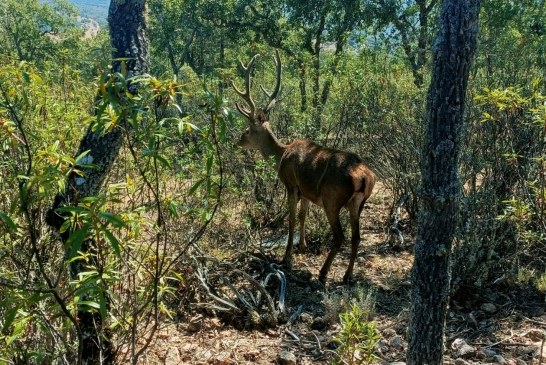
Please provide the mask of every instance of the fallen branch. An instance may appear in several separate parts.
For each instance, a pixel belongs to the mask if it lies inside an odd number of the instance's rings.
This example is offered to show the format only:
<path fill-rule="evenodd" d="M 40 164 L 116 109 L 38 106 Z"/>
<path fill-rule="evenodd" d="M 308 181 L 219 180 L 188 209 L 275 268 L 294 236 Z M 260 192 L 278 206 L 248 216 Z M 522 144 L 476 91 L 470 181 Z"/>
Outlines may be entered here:
<path fill-rule="evenodd" d="M 262 280 L 238 268 L 242 265 L 237 263 L 237 267 L 231 263 L 218 260 L 212 257 L 204 256 L 192 256 L 194 267 L 194 271 L 204 295 L 210 302 L 193 304 L 194 307 L 202 308 L 229 315 L 230 319 L 240 323 L 270 326 L 276 326 L 280 314 L 285 312 L 286 278 L 279 265 L 272 263 L 267 266 L 268 272 Z M 268 290 L 274 278 L 278 279 L 278 297 L 274 299 Z M 209 273 L 207 267 L 207 262 L 212 264 L 214 271 Z"/>

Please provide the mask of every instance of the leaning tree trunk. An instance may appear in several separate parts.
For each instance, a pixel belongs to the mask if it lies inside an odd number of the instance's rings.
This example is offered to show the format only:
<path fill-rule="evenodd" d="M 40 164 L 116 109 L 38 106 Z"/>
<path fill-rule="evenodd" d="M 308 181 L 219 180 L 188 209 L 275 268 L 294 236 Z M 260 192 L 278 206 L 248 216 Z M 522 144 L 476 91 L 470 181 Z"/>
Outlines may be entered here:
<path fill-rule="evenodd" d="M 460 181 L 458 171 L 458 164 L 463 116 L 470 64 L 475 51 L 478 25 L 479 0 L 444 0 L 439 21 L 439 33 L 433 47 L 433 74 L 428 93 L 426 119 L 427 125 L 426 146 L 423 154 L 421 211 L 419 219 L 415 253 L 415 261 L 412 274 L 412 297 L 409 330 L 409 349 L 406 362 L 411 365 L 436 364 L 442 363 L 444 341 L 443 336 L 450 289 L 450 265 L 452 246 L 454 239 L 460 200 Z"/>
<path fill-rule="evenodd" d="M 72 173 L 68 178 L 66 191 L 62 194 L 58 194 L 48 214 L 48 224 L 58 231 L 67 217 L 54 211 L 59 207 L 66 206 L 76 206 L 82 198 L 98 194 L 117 156 L 122 144 L 124 121 L 121 121 L 120 126 L 105 134 L 94 132 L 89 128 L 80 143 L 76 156 L 88 150 L 89 152 L 85 158 L 85 163 L 94 165 L 94 168 L 83 168 L 83 177 Z M 146 0 L 112 0 L 109 9 L 108 20 L 112 45 L 114 49 L 112 56 L 114 60 L 112 64 L 114 72 L 121 72 L 121 58 L 126 59 L 127 78 L 136 75 L 147 73 L 149 68 L 149 57 L 145 18 Z M 108 364 L 113 363 L 113 347 L 107 332 L 103 327 L 100 314 L 87 311 L 78 311 L 78 324 L 82 338 L 79 339 L 79 362 L 85 364 Z M 84 265 L 79 259 L 71 263 L 71 274 L 75 279 L 84 269 Z M 88 240 L 82 246 L 81 251 L 92 250 L 94 246 L 93 240 Z M 60 235 L 64 245 L 67 241 L 70 233 L 66 232 Z M 134 94 L 137 90 L 131 90 Z"/>

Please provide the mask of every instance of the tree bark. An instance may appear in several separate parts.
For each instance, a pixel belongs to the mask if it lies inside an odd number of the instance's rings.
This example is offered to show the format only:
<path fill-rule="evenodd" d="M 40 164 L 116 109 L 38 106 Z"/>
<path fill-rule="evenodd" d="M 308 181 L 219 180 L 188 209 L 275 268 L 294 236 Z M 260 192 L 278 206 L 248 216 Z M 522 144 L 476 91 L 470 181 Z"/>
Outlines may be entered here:
<path fill-rule="evenodd" d="M 415 261 L 412 273 L 412 302 L 410 311 L 408 364 L 442 364 L 444 339 L 443 335 L 450 291 L 451 252 L 456 230 L 461 186 L 458 171 L 458 165 L 465 98 L 471 61 L 476 48 L 478 24 L 479 0 L 444 0 L 439 21 L 439 33 L 433 47 L 433 70 L 431 84 L 428 91 L 426 120 L 427 124 L 426 144 L 422 164 L 422 205 L 418 226 L 415 253 Z"/>
<path fill-rule="evenodd" d="M 82 198 L 99 194 L 102 186 L 117 156 L 123 141 L 123 127 L 118 127 L 107 133 L 93 132 L 90 126 L 81 141 L 76 156 L 88 150 L 89 152 L 85 159 L 85 164 L 94 164 L 94 168 L 83 168 L 83 177 L 72 173 L 68 178 L 66 192 L 57 195 L 47 217 L 48 224 L 58 231 L 64 222 L 66 217 L 54 211 L 58 208 L 67 205 L 76 206 Z M 112 46 L 114 50 L 112 55 L 114 59 L 112 63 L 114 72 L 120 72 L 122 62 L 120 58 L 126 59 L 127 78 L 137 75 L 147 73 L 149 68 L 149 57 L 145 18 L 146 0 L 112 0 L 110 4 L 108 19 Z M 98 312 L 78 311 L 78 322 L 83 338 L 79 338 L 79 362 L 83 364 L 113 364 L 113 347 L 107 332 L 103 327 L 103 320 Z M 84 268 L 81 262 L 77 260 L 71 263 L 71 273 L 75 279 Z M 81 251 L 92 250 L 95 242 L 88 240 L 82 246 Z M 67 241 L 70 232 L 65 232 L 61 236 L 64 245 Z M 129 86 L 132 93 L 136 93 L 136 85 Z M 121 126 L 126 125 L 122 121 Z"/>

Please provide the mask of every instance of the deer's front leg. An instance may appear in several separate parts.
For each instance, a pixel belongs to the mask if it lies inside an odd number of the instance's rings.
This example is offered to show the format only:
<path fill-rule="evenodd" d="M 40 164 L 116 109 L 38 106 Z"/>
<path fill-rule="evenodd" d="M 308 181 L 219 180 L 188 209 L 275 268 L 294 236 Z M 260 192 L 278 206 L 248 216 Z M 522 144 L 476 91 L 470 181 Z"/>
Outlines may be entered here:
<path fill-rule="evenodd" d="M 287 189 L 288 200 L 289 212 L 289 225 L 288 240 L 286 249 L 284 257 L 282 262 L 285 266 L 290 267 L 292 266 L 292 259 L 293 243 L 295 224 L 296 218 L 297 200 L 297 190 L 293 189 Z"/>

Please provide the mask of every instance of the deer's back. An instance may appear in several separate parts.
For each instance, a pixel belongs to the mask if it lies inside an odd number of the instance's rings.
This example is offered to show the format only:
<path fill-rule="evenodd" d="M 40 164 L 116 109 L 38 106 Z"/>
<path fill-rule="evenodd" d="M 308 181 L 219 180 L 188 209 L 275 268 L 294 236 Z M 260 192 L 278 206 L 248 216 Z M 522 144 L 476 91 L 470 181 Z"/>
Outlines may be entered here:
<path fill-rule="evenodd" d="M 322 207 L 325 194 L 339 201 L 347 202 L 355 192 L 361 192 L 365 194 L 368 189 L 370 194 L 374 181 L 373 174 L 356 154 L 323 147 L 313 142 L 305 140 L 296 140 L 287 146 L 279 167 L 279 176 L 282 182 L 288 187 L 297 187 L 301 195 Z"/>

